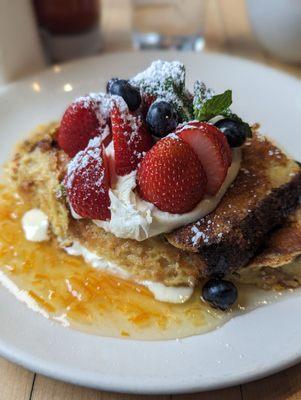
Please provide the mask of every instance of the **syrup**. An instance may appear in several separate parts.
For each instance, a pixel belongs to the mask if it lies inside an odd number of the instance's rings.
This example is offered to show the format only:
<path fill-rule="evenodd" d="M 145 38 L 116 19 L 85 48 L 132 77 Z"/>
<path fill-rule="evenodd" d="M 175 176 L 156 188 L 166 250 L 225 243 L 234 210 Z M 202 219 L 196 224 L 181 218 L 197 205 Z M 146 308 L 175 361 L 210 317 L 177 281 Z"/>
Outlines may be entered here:
<path fill-rule="evenodd" d="M 211 308 L 201 300 L 199 289 L 196 289 L 191 299 L 183 304 L 173 304 L 156 301 L 147 288 L 95 269 L 83 261 L 81 257 L 71 256 L 59 248 L 55 239 L 45 242 L 30 242 L 25 239 L 21 224 L 22 215 L 30 209 L 32 205 L 23 202 L 8 185 L 0 184 L 0 272 L 20 289 L 26 291 L 29 300 L 27 305 L 33 304 L 44 314 L 66 326 L 94 334 L 106 336 L 151 340 L 179 338 L 206 332 L 220 326 L 233 316 L 277 299 L 282 293 L 264 291 L 248 285 L 242 285 L 238 288 L 240 295 L 237 306 L 230 312 L 225 313 Z"/>

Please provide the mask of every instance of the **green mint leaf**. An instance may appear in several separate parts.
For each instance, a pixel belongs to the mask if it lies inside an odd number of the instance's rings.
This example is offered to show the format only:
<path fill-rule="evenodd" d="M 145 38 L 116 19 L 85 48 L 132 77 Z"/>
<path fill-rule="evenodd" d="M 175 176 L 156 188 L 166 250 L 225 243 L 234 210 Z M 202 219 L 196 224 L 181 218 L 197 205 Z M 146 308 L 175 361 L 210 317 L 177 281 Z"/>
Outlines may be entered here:
<path fill-rule="evenodd" d="M 194 110 L 195 118 L 201 121 L 205 121 L 210 119 L 218 115 L 220 115 L 228 110 L 232 103 L 232 90 L 226 90 L 223 94 L 214 95 L 201 104 L 197 108 L 195 104 Z"/>

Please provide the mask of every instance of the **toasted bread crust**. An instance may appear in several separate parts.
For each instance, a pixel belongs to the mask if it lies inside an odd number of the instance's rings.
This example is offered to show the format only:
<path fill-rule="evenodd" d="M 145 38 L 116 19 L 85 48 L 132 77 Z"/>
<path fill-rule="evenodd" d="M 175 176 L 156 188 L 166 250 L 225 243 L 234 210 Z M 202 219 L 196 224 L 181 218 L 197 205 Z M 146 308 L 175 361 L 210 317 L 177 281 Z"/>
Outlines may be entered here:
<path fill-rule="evenodd" d="M 90 220 L 74 220 L 70 215 L 64 196 L 58 196 L 61 190 L 60 184 L 68 159 L 57 147 L 53 137 L 56 125 L 54 124 L 39 128 L 35 134 L 19 146 L 15 157 L 9 165 L 9 173 L 20 195 L 34 207 L 41 208 L 49 217 L 53 233 L 70 243 L 74 240 L 78 240 L 92 251 L 112 261 L 123 264 L 124 268 L 140 279 L 148 279 L 158 281 L 171 286 L 194 284 L 203 277 L 218 273 L 227 273 L 247 264 L 264 241 L 271 230 L 284 222 L 288 214 L 295 209 L 301 190 L 301 178 L 300 169 L 294 161 L 290 160 L 267 140 L 255 137 L 252 143 L 243 149 L 243 164 L 237 179 L 228 191 L 215 211 L 199 221 L 182 228 L 168 235 L 169 244 L 162 235 L 140 242 L 118 238 L 95 226 Z M 205 238 L 200 236 L 198 240 L 192 240 L 196 232 L 205 232 Z M 301 251 L 301 241 L 296 238 L 296 254 Z M 272 253 L 268 248 L 265 253 L 265 259 Z M 281 259 L 277 265 L 282 265 L 286 262 Z M 270 265 L 272 261 L 262 261 Z M 270 157 L 271 151 L 276 157 Z M 271 246 L 276 242 L 272 240 Z"/>
<path fill-rule="evenodd" d="M 299 166 L 291 160 L 268 140 L 255 134 L 253 139 L 243 147 L 243 159 L 240 172 L 236 180 L 229 189 L 219 205 L 213 212 L 196 222 L 179 229 L 166 236 L 170 243 L 183 250 L 200 253 L 201 258 L 206 262 L 206 266 L 201 273 L 206 276 L 219 274 L 223 275 L 246 265 L 259 249 L 266 239 L 269 232 L 273 231 L 276 227 L 284 223 L 288 215 L 297 207 L 301 193 L 301 174 Z"/>

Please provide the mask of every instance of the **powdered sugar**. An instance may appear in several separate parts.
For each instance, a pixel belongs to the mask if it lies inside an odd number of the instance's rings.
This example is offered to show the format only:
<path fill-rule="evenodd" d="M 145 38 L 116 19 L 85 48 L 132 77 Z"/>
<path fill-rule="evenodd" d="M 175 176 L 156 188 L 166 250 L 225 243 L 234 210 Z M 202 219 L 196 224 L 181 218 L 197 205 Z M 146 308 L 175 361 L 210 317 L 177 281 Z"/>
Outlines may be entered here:
<path fill-rule="evenodd" d="M 136 75 L 131 81 L 135 85 L 143 85 L 147 91 L 148 87 L 156 91 L 158 93 L 165 88 L 163 85 L 167 80 L 171 80 L 177 85 L 182 85 L 185 81 L 185 68 L 183 64 L 177 61 L 170 62 L 159 60 L 153 62 L 146 70 Z"/>
<path fill-rule="evenodd" d="M 139 86 L 142 92 L 143 93 L 156 96 L 156 101 L 161 101 L 163 100 L 174 105 L 180 113 L 188 119 L 191 116 L 187 107 L 187 99 L 190 95 L 185 88 L 185 68 L 183 64 L 177 61 L 170 62 L 159 60 L 152 63 L 146 70 L 138 74 L 133 78 L 131 79 L 131 83 L 135 86 Z"/>
<path fill-rule="evenodd" d="M 77 153 L 75 157 L 69 162 L 67 169 L 67 174 L 65 180 L 65 185 L 67 189 L 71 189 L 73 184 L 74 176 L 75 178 L 75 173 L 81 173 L 79 172 L 85 173 L 85 170 L 89 164 L 93 159 L 97 161 L 98 165 L 101 166 L 103 162 L 102 160 L 101 137 L 95 137 L 89 141 L 88 145 L 86 149 Z M 97 185 L 101 185 L 104 175 L 103 170 L 99 177 Z"/>
<path fill-rule="evenodd" d="M 106 129 L 110 116 L 112 109 L 116 104 L 121 112 L 127 112 L 128 108 L 125 102 L 122 97 L 99 92 L 100 93 L 89 93 L 88 95 L 80 97 L 75 100 L 73 104 L 74 108 L 79 102 L 83 107 L 88 109 L 92 108 L 95 112 L 100 126 L 102 130 Z"/>
<path fill-rule="evenodd" d="M 196 224 L 191 228 L 192 233 L 194 233 L 194 235 L 191 239 L 193 246 L 197 246 L 199 243 L 200 239 L 202 239 L 204 243 L 208 243 L 209 239 L 204 232 L 200 231 Z"/>

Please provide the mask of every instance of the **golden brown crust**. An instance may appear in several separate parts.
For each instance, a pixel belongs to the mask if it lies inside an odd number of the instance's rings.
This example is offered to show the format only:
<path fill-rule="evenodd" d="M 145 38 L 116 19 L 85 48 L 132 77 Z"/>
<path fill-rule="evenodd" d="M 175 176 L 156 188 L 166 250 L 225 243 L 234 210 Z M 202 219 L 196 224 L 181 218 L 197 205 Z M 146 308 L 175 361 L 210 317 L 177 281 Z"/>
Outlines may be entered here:
<path fill-rule="evenodd" d="M 195 223 L 185 226 L 165 236 L 169 242 L 185 251 L 198 252 L 208 265 L 204 271 L 206 275 L 226 273 L 246 265 L 262 244 L 268 232 L 284 222 L 289 214 L 294 210 L 298 203 L 298 199 L 301 194 L 301 174 L 299 166 L 291 160 L 267 139 L 255 134 L 253 138 L 243 148 L 241 169 L 236 179 L 229 189 L 216 209 L 211 213 Z"/>
<path fill-rule="evenodd" d="M 172 286 L 193 284 L 203 276 L 210 274 L 214 271 L 197 252 L 197 248 L 186 242 L 187 236 L 186 230 L 192 227 L 185 227 L 167 236 L 172 244 L 174 239 L 176 246 L 167 242 L 163 235 L 140 242 L 127 239 L 120 239 L 96 226 L 89 220 L 74 220 L 71 216 L 61 189 L 60 182 L 64 174 L 68 157 L 57 148 L 54 136 L 56 124 L 45 127 L 41 127 L 34 135 L 19 146 L 16 154 L 9 166 L 9 173 L 19 192 L 34 207 L 41 208 L 49 217 L 54 234 L 64 240 L 66 244 L 76 240 L 98 255 L 121 265 L 138 279 L 154 280 Z M 244 159 L 241 172 L 233 185 L 229 190 L 216 210 L 200 222 L 199 230 L 208 225 L 209 219 L 214 222 L 208 233 L 211 247 L 218 256 L 230 254 L 238 255 L 238 266 L 247 262 L 254 253 L 252 245 L 262 243 L 262 231 L 273 226 L 274 220 L 269 220 L 273 203 L 277 209 L 280 200 L 282 206 L 281 219 L 295 207 L 295 194 L 300 192 L 300 171 L 294 162 L 288 159 L 266 140 L 255 137 L 251 145 L 244 147 Z M 292 251 L 285 253 L 284 248 L 288 243 L 289 238 L 284 242 L 285 231 L 274 234 L 269 245 L 262 254 L 253 260 L 252 266 L 262 263 L 270 265 L 274 262 L 281 266 L 301 251 L 301 233 L 295 229 L 290 221 L 291 241 L 295 233 L 295 247 L 290 243 Z M 276 249 L 282 247 L 282 253 L 276 262 Z M 238 247 L 243 253 L 245 258 L 243 260 Z M 228 251 L 226 244 L 222 248 L 222 243 L 228 243 Z M 253 219 L 256 219 L 256 231 Z M 253 236 L 256 240 L 250 243 Z M 264 208 L 261 203 L 267 204 Z M 222 239 L 218 236 L 223 233 Z M 273 150 L 273 155 L 268 154 Z M 264 223 L 263 228 L 260 221 Z M 178 249 L 182 246 L 184 250 Z M 250 214 L 249 209 L 253 210 Z"/>
<path fill-rule="evenodd" d="M 270 267 L 274 268 L 288 264 L 294 261 L 301 253 L 301 206 L 299 206 L 295 213 L 291 217 L 284 225 L 284 226 L 272 233 L 266 242 L 264 247 L 261 252 L 254 257 L 248 265 L 248 268 L 261 267 Z"/>
<path fill-rule="evenodd" d="M 56 124 L 45 127 L 41 127 L 27 140 L 18 146 L 16 154 L 9 166 L 9 173 L 17 188 L 20 195 L 34 207 L 40 208 L 48 215 L 53 233 L 62 239 L 65 244 L 70 244 L 73 240 L 77 240 L 92 251 L 108 260 L 119 264 L 126 270 L 140 280 L 152 280 L 175 286 L 180 285 L 192 285 L 197 281 L 204 264 L 198 255 L 181 251 L 167 242 L 163 235 L 140 242 L 128 239 L 120 239 L 98 227 L 93 222 L 86 220 L 76 220 L 72 218 L 61 190 L 60 182 L 63 176 L 68 159 L 64 153 L 58 149 L 53 138 L 55 132 Z"/>

